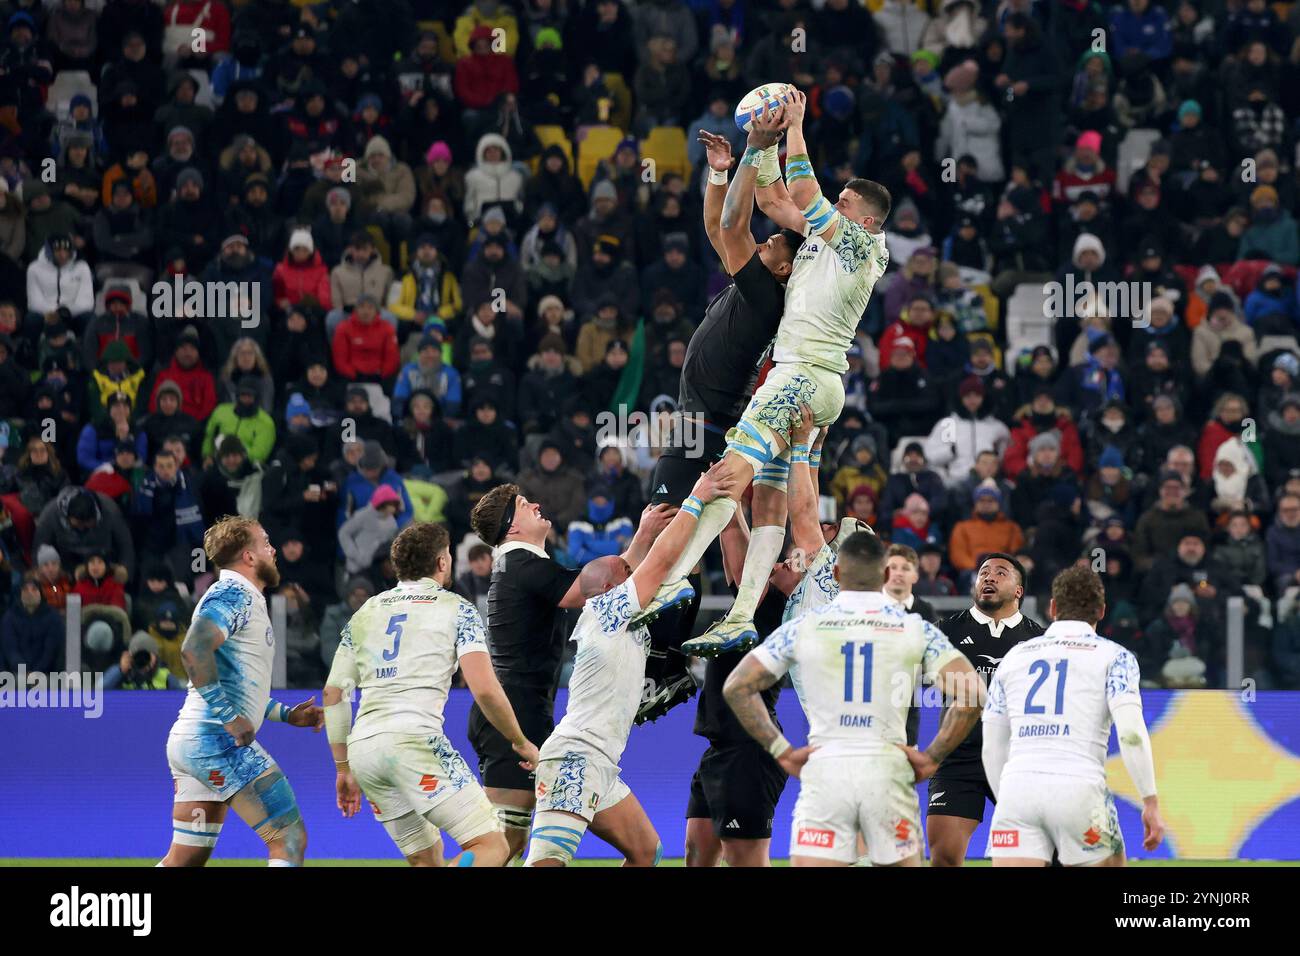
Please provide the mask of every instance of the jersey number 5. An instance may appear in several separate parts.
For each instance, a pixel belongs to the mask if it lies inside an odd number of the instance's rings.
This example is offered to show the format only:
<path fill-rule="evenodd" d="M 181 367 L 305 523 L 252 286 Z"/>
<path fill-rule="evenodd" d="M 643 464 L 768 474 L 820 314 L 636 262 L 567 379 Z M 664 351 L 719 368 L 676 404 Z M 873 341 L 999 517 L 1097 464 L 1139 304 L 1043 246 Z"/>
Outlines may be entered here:
<path fill-rule="evenodd" d="M 855 683 L 854 666 L 855 652 L 862 657 L 863 665 L 862 695 L 861 701 L 867 703 L 871 702 L 872 694 L 873 644 L 867 643 L 858 645 L 853 642 L 845 642 L 840 649 L 845 659 L 844 690 L 844 701 L 849 702 L 854 701 L 854 687 Z"/>
<path fill-rule="evenodd" d="M 1033 704 L 1035 695 L 1051 673 L 1051 665 L 1048 661 L 1040 659 L 1033 662 L 1029 669 L 1029 673 L 1037 676 L 1026 697 L 1024 711 L 1025 715 L 1042 714 L 1046 713 L 1045 706 Z M 1063 714 L 1064 694 L 1069 661 L 1062 659 L 1056 663 L 1057 676 L 1054 714 L 1059 715 Z"/>
<path fill-rule="evenodd" d="M 382 656 L 385 661 L 391 661 L 396 659 L 399 652 L 402 633 L 402 626 L 407 617 L 406 613 L 392 616 L 389 621 L 387 629 L 385 633 L 394 636 L 393 647 L 389 650 L 385 650 Z"/>

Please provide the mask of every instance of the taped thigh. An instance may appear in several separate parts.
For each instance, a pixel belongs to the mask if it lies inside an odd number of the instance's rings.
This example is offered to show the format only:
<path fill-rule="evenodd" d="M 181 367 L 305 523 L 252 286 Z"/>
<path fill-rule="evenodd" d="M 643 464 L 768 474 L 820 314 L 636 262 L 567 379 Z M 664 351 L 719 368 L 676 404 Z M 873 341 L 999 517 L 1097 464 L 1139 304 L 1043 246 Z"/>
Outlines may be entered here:
<path fill-rule="evenodd" d="M 414 810 L 390 820 L 383 821 L 382 825 L 402 854 L 408 857 L 415 855 L 438 845 L 442 841 L 439 829 Z"/>
<path fill-rule="evenodd" d="M 534 817 L 532 834 L 525 866 L 535 866 L 539 860 L 555 860 L 566 866 L 572 861 L 580 841 L 589 826 L 586 820 L 565 812 L 555 811 L 538 811 Z"/>
<path fill-rule="evenodd" d="M 271 843 L 294 831 L 302 829 L 302 819 L 293 790 L 282 772 L 277 769 L 256 779 L 232 798 L 230 805 L 267 844 Z"/>

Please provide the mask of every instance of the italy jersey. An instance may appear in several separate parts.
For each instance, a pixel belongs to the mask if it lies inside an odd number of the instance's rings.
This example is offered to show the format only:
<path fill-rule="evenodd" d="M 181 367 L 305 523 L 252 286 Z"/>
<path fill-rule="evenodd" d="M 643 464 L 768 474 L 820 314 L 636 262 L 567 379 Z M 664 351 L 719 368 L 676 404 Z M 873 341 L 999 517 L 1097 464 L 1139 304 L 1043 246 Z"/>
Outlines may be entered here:
<path fill-rule="evenodd" d="M 983 715 L 984 723 L 1010 723 L 1010 750 L 1002 776 L 1025 772 L 1081 777 L 1102 785 L 1105 778 L 1105 762 L 1114 709 L 1122 703 L 1141 703 L 1139 692 L 1139 669 L 1134 655 L 1117 644 L 1096 634 L 1088 624 L 1075 621 L 1056 621 L 1044 633 L 1009 650 L 992 678 Z"/>
<path fill-rule="evenodd" d="M 797 666 L 800 672 L 804 706 L 809 722 L 809 743 L 818 747 L 811 760 L 842 756 L 871 756 L 899 753 L 894 745 L 906 743 L 906 719 L 916 683 L 921 677 L 930 680 L 947 664 L 963 657 L 937 629 L 881 592 L 842 592 L 827 605 L 786 623 L 751 653 L 778 678 Z"/>
<path fill-rule="evenodd" d="M 275 636 L 263 594 L 244 576 L 232 570 L 222 570 L 218 579 L 202 596 L 194 612 L 195 619 L 207 619 L 220 630 L 226 640 L 215 650 L 218 681 L 236 712 L 250 721 L 255 732 L 261 726 L 269 699 L 274 655 Z M 177 720 L 177 730 L 188 735 L 225 733 L 223 726 L 191 683 Z"/>
<path fill-rule="evenodd" d="M 836 222 L 834 237 L 828 241 L 814 232 L 814 223 L 805 223 L 805 240 L 797 252 L 786 290 L 784 314 L 776 338 L 772 359 L 777 363 L 803 363 L 842 373 L 849 368 L 845 354 L 851 345 L 876 283 L 885 272 L 889 262 L 884 233 L 871 233 L 863 225 L 847 220 L 834 210 L 827 222 Z M 827 223 L 818 223 L 816 228 L 825 229 Z"/>
<path fill-rule="evenodd" d="M 574 667 L 569 683 L 568 705 L 564 716 L 542 748 L 542 757 L 574 750 L 593 751 L 613 765 L 617 765 L 627 742 L 641 699 L 646 661 L 649 650 L 649 634 L 646 628 L 629 629 L 628 622 L 640 608 L 635 582 L 630 578 L 622 585 L 587 601 L 571 638 L 577 645 Z"/>
<path fill-rule="evenodd" d="M 825 606 L 839 594 L 839 587 L 833 572 L 838 550 L 831 544 L 825 544 L 811 559 L 799 583 L 788 597 L 782 621 L 786 623 L 812 610 Z"/>
<path fill-rule="evenodd" d="M 469 653 L 488 652 L 483 621 L 474 604 L 440 586 L 431 578 L 399 582 L 396 587 L 368 599 L 344 628 L 328 680 L 329 686 L 360 689 L 360 707 L 348 743 L 384 733 L 435 735 L 443 733 L 443 713 L 451 682 L 462 656 Z"/>

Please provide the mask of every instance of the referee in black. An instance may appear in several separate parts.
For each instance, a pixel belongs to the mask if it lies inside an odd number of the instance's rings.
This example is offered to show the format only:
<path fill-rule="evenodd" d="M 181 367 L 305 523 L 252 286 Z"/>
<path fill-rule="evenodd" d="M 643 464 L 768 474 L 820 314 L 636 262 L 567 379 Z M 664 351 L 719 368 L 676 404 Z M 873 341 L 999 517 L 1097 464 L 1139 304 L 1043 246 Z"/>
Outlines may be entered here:
<path fill-rule="evenodd" d="M 940 622 L 938 626 L 952 644 L 972 662 L 987 686 L 1003 657 L 1015 645 L 1045 633 L 1043 627 L 1019 611 L 1024 592 L 1025 571 L 1012 555 L 991 552 L 982 559 L 973 588 L 973 606 Z M 958 867 L 963 866 L 970 838 L 985 816 L 986 802 L 994 799 L 982 766 L 982 727 L 977 724 L 968 737 L 943 761 L 928 784 L 927 834 L 932 866 Z"/>
<path fill-rule="evenodd" d="M 758 247 L 750 229 L 754 199 L 753 181 L 730 199 L 735 213 L 725 229 L 721 217 L 729 193 L 727 171 L 734 161 L 726 138 L 700 130 L 698 139 L 705 145 L 710 172 L 703 211 L 706 234 L 734 282 L 712 299 L 688 346 L 680 380 L 678 406 L 681 419 L 651 478 L 651 504 L 678 504 L 688 497 L 697 478 L 725 454 L 727 431 L 738 422 L 753 395 L 763 363 L 784 312 L 785 285 L 803 237 L 793 230 L 782 229 Z M 636 722 L 655 719 L 692 695 L 696 686 L 686 670 L 687 659 L 677 651 L 691 635 L 698 609 L 698 598 L 668 611 L 650 625 L 652 648 L 647 664 L 647 690 Z"/>
<path fill-rule="evenodd" d="M 544 546 L 552 523 L 541 515 L 540 506 L 525 499 L 517 485 L 505 484 L 490 490 L 476 505 L 470 517 L 474 532 L 496 550 L 487 600 L 488 641 L 493 668 L 528 739 L 541 744 L 554 729 L 554 700 L 559 678 L 566 635 L 562 608 L 580 608 L 584 602 L 577 581 L 580 571 L 566 569 L 547 555 Z M 479 759 L 479 772 L 487 794 L 505 830 L 511 859 L 525 851 L 535 797 L 532 773 L 522 768 L 507 739 L 494 729 L 475 702 L 468 718 L 468 737 Z"/>

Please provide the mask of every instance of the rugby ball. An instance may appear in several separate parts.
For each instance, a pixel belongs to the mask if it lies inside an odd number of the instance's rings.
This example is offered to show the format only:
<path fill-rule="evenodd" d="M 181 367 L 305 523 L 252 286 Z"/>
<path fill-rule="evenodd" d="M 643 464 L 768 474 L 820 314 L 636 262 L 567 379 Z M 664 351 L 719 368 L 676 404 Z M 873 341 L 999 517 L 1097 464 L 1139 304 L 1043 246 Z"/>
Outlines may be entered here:
<path fill-rule="evenodd" d="M 756 115 L 760 117 L 788 100 L 790 85 L 778 82 L 762 85 L 752 90 L 743 97 L 736 106 L 734 116 L 736 124 L 741 131 L 748 132 Z"/>

